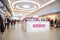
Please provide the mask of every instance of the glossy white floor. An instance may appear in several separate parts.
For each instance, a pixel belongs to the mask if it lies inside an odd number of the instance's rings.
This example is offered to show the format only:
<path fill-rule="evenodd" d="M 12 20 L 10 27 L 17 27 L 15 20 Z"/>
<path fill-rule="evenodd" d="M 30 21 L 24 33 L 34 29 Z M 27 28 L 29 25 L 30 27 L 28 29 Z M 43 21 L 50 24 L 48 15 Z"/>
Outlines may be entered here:
<path fill-rule="evenodd" d="M 1 36 L 0 34 L 0 40 L 60 40 L 60 28 L 54 29 L 56 28 L 51 27 L 50 31 L 46 32 L 48 31 L 44 32 L 31 33 L 24 32 L 21 28 L 21 23 L 18 23 L 20 24 L 16 24 L 15 26 L 10 27 L 10 28 L 5 30 L 4 34 Z"/>

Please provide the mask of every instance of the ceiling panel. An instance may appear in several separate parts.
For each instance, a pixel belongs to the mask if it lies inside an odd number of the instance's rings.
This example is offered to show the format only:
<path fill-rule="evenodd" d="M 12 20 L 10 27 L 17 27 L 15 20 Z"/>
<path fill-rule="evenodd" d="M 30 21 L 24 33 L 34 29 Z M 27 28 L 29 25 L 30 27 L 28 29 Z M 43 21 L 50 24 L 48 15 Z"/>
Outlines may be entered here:
<path fill-rule="evenodd" d="M 21 15 L 22 13 L 22 16 L 26 15 L 24 16 L 31 14 L 33 13 L 31 12 L 34 12 L 38 10 L 39 9 L 44 8 L 42 7 L 46 6 L 51 3 L 55 1 L 56 0 L 8 0 L 11 10 L 13 15 L 16 14 L 18 17 L 19 13 Z"/>

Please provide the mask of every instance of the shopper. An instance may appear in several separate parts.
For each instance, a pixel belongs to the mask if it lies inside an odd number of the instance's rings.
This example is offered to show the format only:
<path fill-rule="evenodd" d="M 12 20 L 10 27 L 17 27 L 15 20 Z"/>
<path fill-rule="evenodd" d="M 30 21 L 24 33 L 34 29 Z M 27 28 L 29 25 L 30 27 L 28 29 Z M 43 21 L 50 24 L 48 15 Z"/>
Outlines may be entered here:
<path fill-rule="evenodd" d="M 4 30 L 5 30 L 3 22 L 3 19 L 0 13 L 0 31 L 3 35 Z"/>
<path fill-rule="evenodd" d="M 13 20 L 10 20 L 11 26 L 13 25 Z"/>
<path fill-rule="evenodd" d="M 55 18 L 54 25 L 55 28 L 59 27 L 58 26 L 58 22 L 57 18 Z"/>
<path fill-rule="evenodd" d="M 16 21 L 16 20 L 13 20 L 13 24 L 15 27 Z"/>
<path fill-rule="evenodd" d="M 53 26 L 53 19 L 51 19 L 50 22 L 51 26 Z"/>
<path fill-rule="evenodd" d="M 7 28 L 9 28 L 10 20 L 6 15 L 5 22 L 5 29 L 7 25 Z"/>

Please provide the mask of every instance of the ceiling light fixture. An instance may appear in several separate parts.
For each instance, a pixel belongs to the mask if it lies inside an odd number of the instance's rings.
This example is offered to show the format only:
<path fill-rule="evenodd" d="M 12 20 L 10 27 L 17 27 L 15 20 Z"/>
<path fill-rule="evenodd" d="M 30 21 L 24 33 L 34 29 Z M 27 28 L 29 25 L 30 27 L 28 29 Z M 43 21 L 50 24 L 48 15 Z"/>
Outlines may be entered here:
<path fill-rule="evenodd" d="M 23 5 L 22 7 L 26 9 L 30 8 L 30 5 Z"/>
<path fill-rule="evenodd" d="M 33 1 L 17 1 L 12 3 L 12 6 L 13 8 L 16 8 L 21 10 L 35 10 L 35 9 L 38 9 L 40 7 L 40 4 L 36 2 Z M 23 4 L 24 2 L 25 4 Z M 19 5 L 19 4 L 21 4 Z M 31 5 L 32 4 L 32 5 Z M 20 6 L 21 5 L 21 6 Z"/>
<path fill-rule="evenodd" d="M 40 4 L 36 2 L 32 1 L 17 1 L 12 3 L 12 7 L 14 8 L 14 5 L 18 3 L 24 2 L 28 2 L 36 4 L 40 7 Z"/>

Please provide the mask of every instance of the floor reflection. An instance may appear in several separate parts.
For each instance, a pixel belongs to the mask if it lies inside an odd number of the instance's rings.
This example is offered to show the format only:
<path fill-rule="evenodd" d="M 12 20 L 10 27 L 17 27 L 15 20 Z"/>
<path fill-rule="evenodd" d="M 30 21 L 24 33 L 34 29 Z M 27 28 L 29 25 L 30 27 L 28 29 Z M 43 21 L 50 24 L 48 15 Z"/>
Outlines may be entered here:
<path fill-rule="evenodd" d="M 32 33 L 28 33 L 23 31 L 21 28 L 21 23 L 18 24 L 18 23 L 14 26 L 13 24 L 11 27 L 11 24 L 9 29 L 6 28 L 6 29 L 3 35 L 0 35 L 0 40 L 60 40 L 60 28 L 55 29 L 53 26 L 52 28 L 51 26 L 50 31 L 43 32 L 39 32 L 35 33 L 37 32 Z"/>

